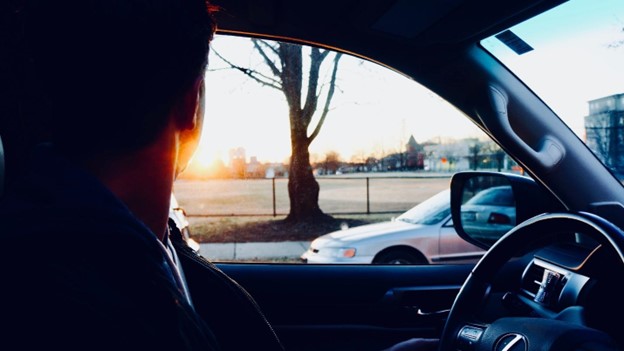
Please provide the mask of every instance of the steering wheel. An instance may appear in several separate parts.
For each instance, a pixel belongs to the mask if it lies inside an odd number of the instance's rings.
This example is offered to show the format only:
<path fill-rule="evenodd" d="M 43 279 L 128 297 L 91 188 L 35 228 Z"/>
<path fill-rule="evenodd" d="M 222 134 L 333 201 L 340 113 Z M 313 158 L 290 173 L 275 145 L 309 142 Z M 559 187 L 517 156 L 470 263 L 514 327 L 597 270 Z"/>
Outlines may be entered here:
<path fill-rule="evenodd" d="M 587 213 L 556 213 L 540 215 L 526 221 L 517 226 L 498 240 L 482 258 L 465 281 L 454 302 L 442 333 L 439 347 L 440 351 L 462 350 L 515 351 L 554 350 L 617 350 L 616 342 L 604 332 L 561 318 L 503 317 L 489 323 L 484 322 L 477 316 L 483 307 L 497 272 L 506 263 L 517 253 L 519 247 L 525 247 L 528 242 L 537 242 L 543 239 L 545 233 L 565 232 L 586 234 L 601 245 L 612 248 L 617 255 L 620 264 L 624 264 L 624 232 L 609 222 L 597 216 Z"/>

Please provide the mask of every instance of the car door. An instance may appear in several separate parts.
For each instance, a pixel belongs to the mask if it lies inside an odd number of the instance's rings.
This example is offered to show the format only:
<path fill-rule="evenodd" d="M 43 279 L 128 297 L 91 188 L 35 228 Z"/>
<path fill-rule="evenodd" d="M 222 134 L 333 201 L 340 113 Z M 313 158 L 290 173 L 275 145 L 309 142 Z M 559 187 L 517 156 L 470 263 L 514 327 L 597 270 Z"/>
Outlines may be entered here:
<path fill-rule="evenodd" d="M 218 267 L 242 285 L 256 300 L 287 350 L 309 351 L 314 350 L 382 350 L 401 341 L 416 337 L 431 338 L 439 337 L 449 310 L 458 292 L 474 265 L 468 264 L 425 265 L 415 266 L 380 265 L 314 265 L 219 263 Z M 514 284 L 513 278 L 521 275 L 528 261 L 518 260 L 504 266 L 499 273 L 501 284 Z"/>
<path fill-rule="evenodd" d="M 470 243 L 458 236 L 453 226 L 452 219 L 450 218 L 440 227 L 439 244 L 439 262 L 472 263 L 477 262 L 484 253 L 484 250 Z"/>
<path fill-rule="evenodd" d="M 378 266 L 243 264 L 217 264 L 222 270 L 241 284 L 254 297 L 285 346 L 286 350 L 381 350 L 403 340 L 415 337 L 436 337 L 440 334 L 446 315 L 458 291 L 471 269 L 472 265 L 396 266 Z"/>

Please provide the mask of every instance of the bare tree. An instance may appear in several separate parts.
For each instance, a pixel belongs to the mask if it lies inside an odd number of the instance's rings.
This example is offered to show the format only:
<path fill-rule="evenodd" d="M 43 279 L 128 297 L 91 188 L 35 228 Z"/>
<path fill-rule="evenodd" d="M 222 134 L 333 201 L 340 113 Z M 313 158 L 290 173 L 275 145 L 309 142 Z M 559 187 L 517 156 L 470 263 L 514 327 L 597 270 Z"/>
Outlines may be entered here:
<path fill-rule="evenodd" d="M 475 141 L 474 139 L 469 147 L 469 156 L 468 156 L 471 167 L 473 170 L 477 170 L 479 164 L 480 158 L 481 160 L 482 147 L 481 142 L 475 139 Z"/>
<path fill-rule="evenodd" d="M 617 172 L 622 172 L 624 161 L 624 127 L 619 122 L 624 116 L 624 112 L 620 111 L 608 111 L 603 113 L 587 116 L 585 119 L 586 138 L 588 146 L 606 166 Z"/>
<path fill-rule="evenodd" d="M 323 163 L 326 174 L 335 174 L 338 169 L 340 166 L 340 156 L 337 152 L 333 151 L 330 151 L 325 154 L 325 159 Z"/>
<path fill-rule="evenodd" d="M 307 79 L 307 84 L 304 84 L 304 59 L 302 46 L 295 44 L 252 39 L 254 50 L 261 56 L 268 72 L 236 65 L 217 53 L 214 53 L 231 67 L 239 71 L 263 86 L 269 87 L 282 91 L 286 99 L 289 109 L 291 149 L 290 166 L 288 188 L 290 203 L 290 210 L 286 220 L 293 221 L 309 221 L 327 217 L 318 206 L 319 186 L 313 174 L 310 162 L 309 146 L 318 135 L 329 111 L 335 90 L 338 67 L 342 54 L 338 53 L 333 55 L 333 63 L 323 106 L 318 121 L 310 134 L 308 131 L 322 94 L 323 85 L 319 86 L 321 67 L 332 51 L 311 47 L 309 53 L 309 63 Z M 305 101 L 301 101 L 305 94 Z"/>
<path fill-rule="evenodd" d="M 401 119 L 401 130 L 398 151 L 400 159 L 400 165 L 399 169 L 402 171 L 406 170 L 405 169 L 406 163 L 406 153 L 407 149 L 406 134 L 406 124 L 405 119 Z"/>
<path fill-rule="evenodd" d="M 490 161 L 490 162 L 494 168 L 494 165 L 499 173 L 503 169 L 505 160 L 506 153 L 501 149 L 499 145 L 492 141 L 490 141 L 482 144 L 482 150 Z"/>
<path fill-rule="evenodd" d="M 608 44 L 607 43 L 607 47 L 611 49 L 615 49 L 619 48 L 624 47 L 624 39 L 618 39 L 620 40 L 616 40 Z M 620 30 L 620 34 L 624 34 L 624 28 L 623 26 Z"/>

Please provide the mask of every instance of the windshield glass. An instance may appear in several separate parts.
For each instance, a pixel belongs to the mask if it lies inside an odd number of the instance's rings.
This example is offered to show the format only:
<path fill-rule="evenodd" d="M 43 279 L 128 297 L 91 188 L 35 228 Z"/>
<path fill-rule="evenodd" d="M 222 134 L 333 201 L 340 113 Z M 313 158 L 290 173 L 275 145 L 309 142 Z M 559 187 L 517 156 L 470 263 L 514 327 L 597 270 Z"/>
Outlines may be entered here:
<path fill-rule="evenodd" d="M 414 224 L 419 224 L 430 225 L 438 223 L 450 215 L 450 190 L 445 190 L 428 199 L 417 205 L 400 216 L 396 219 L 398 220 Z"/>
<path fill-rule="evenodd" d="M 619 179 L 624 179 L 624 0 L 571 0 L 551 10 L 486 39 L 481 42 L 482 46 L 503 63 L 540 96 Z"/>

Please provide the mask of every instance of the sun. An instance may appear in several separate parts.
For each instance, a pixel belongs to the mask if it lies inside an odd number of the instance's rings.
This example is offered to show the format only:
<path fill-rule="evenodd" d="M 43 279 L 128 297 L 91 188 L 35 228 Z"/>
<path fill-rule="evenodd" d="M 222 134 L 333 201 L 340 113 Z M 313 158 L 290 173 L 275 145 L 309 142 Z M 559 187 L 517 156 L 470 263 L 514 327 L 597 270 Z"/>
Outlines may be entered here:
<path fill-rule="evenodd" d="M 206 147 L 200 146 L 193 156 L 192 163 L 199 167 L 204 169 L 208 168 L 214 164 L 216 160 L 216 157 Z"/>

